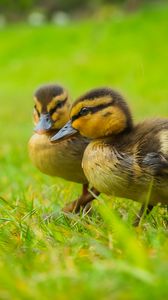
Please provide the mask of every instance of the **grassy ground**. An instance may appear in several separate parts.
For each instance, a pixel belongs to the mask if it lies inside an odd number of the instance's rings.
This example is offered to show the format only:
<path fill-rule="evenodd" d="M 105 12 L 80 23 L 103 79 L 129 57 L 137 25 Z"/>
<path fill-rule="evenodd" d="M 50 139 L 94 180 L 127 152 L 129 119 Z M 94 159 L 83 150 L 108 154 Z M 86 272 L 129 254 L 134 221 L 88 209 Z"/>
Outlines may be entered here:
<path fill-rule="evenodd" d="M 127 97 L 136 120 L 155 115 L 167 116 L 168 104 L 167 76 L 168 64 L 167 56 L 168 50 L 167 30 L 168 24 L 168 7 L 151 7 L 135 14 L 127 16 L 119 15 L 111 19 L 80 22 L 63 27 L 48 25 L 38 28 L 32 28 L 25 25 L 9 27 L 0 32 L 0 97 L 1 101 L 0 118 L 1 137 L 0 158 L 0 268 L 0 299 L 4 300 L 13 299 L 124 299 L 166 299 L 168 295 L 168 250 L 167 215 L 164 209 L 157 207 L 149 218 L 143 221 L 142 225 L 137 231 L 131 227 L 133 217 L 140 205 L 130 201 L 118 199 L 111 199 L 103 195 L 95 203 L 92 217 L 76 216 L 66 217 L 59 212 L 65 202 L 73 200 L 80 193 L 80 186 L 74 183 L 69 183 L 59 179 L 50 178 L 37 171 L 30 163 L 27 153 L 27 143 L 32 131 L 32 93 L 39 84 L 49 82 L 60 82 L 68 88 L 73 98 L 92 87 L 108 85 L 117 88 Z M 44 221 L 44 214 L 51 214 L 54 210 L 57 216 L 55 220 L 50 222 Z"/>

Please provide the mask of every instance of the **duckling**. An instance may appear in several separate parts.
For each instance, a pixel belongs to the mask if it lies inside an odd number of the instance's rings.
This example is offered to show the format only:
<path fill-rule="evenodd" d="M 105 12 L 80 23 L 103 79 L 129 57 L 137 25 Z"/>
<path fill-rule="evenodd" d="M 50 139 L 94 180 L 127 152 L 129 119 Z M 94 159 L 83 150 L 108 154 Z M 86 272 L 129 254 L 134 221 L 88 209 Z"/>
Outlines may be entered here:
<path fill-rule="evenodd" d="M 85 175 L 90 183 L 101 192 L 106 194 L 130 199 L 141 202 L 142 206 L 138 215 L 134 223 L 135 227 L 139 224 L 141 217 L 145 212 L 145 209 L 148 214 L 157 203 L 168 204 L 168 119 L 162 119 L 162 118 L 147 120 L 141 123 L 134 125 L 132 118 L 131 112 L 126 102 L 119 93 L 109 88 L 98 88 L 90 91 L 82 96 L 73 103 L 70 114 L 70 122 L 61 129 L 56 135 L 52 137 L 52 141 L 67 137 L 75 132 L 80 132 L 81 135 L 92 140 L 86 148 L 83 157 L 82 164 Z"/>
<path fill-rule="evenodd" d="M 28 145 L 30 158 L 35 166 L 42 172 L 48 175 L 60 177 L 66 180 L 84 184 L 83 185 L 83 193 L 78 199 L 67 205 L 64 209 L 65 212 L 70 212 L 74 211 L 77 212 L 94 198 L 88 191 L 88 182 L 82 170 L 81 164 L 83 153 L 88 143 L 88 140 L 78 134 L 76 137 L 70 137 L 64 141 L 60 141 L 59 143 L 53 144 L 50 141 L 51 136 L 57 133 L 60 128 L 62 128 L 69 119 L 69 112 L 70 104 L 68 92 L 61 86 L 53 84 L 54 85 L 44 85 L 37 89 L 34 96 L 34 101 L 35 101 L 33 117 L 35 126 L 34 130 L 35 132 L 29 141 Z M 93 188 L 93 192 L 97 194 L 97 192 Z"/>

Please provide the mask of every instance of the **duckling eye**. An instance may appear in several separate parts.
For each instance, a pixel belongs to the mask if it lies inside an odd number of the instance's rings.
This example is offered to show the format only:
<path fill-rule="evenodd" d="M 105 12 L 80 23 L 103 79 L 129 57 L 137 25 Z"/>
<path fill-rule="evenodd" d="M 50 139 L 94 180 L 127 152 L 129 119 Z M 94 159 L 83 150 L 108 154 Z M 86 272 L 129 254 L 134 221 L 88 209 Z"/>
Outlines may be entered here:
<path fill-rule="evenodd" d="M 57 109 L 62 107 L 64 103 L 60 101 L 58 101 L 56 107 Z"/>
<path fill-rule="evenodd" d="M 57 109 L 61 108 L 64 104 L 64 102 L 60 101 L 58 101 L 56 105 L 53 109 L 50 110 L 50 115 L 52 115 Z"/>
<path fill-rule="evenodd" d="M 91 110 L 87 107 L 83 107 L 80 111 L 79 115 L 80 114 L 82 116 L 87 115 L 90 111 Z"/>

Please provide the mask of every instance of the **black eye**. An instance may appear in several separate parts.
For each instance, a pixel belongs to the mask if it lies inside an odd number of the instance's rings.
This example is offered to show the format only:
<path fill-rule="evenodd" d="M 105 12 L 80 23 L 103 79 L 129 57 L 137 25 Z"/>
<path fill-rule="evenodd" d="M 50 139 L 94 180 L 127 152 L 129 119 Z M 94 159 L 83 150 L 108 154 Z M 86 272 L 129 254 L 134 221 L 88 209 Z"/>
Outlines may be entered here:
<path fill-rule="evenodd" d="M 58 101 L 56 105 L 56 109 L 61 108 L 63 106 L 63 102 L 59 101 Z"/>
<path fill-rule="evenodd" d="M 90 111 L 91 110 L 87 107 L 83 107 L 80 112 L 80 115 L 85 116 L 83 115 L 87 115 Z"/>
<path fill-rule="evenodd" d="M 55 111 L 63 106 L 63 102 L 59 101 L 58 101 L 56 105 L 53 109 L 50 110 L 50 115 L 51 115 L 55 112 L 57 112 Z"/>

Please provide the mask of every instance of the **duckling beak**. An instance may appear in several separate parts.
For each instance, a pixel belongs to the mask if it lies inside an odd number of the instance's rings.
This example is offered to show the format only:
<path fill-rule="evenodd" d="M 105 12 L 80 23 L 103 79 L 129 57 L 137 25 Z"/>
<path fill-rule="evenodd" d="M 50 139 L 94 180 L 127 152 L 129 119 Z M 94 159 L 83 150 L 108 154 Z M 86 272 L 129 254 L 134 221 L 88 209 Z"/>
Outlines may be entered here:
<path fill-rule="evenodd" d="M 71 120 L 69 121 L 68 121 L 64 127 L 58 131 L 58 133 L 51 138 L 50 141 L 52 142 L 57 141 L 66 137 L 67 139 L 70 136 L 75 135 L 73 134 L 77 133 L 77 130 L 73 128 L 71 124 Z"/>
<path fill-rule="evenodd" d="M 41 114 L 40 119 L 38 123 L 34 129 L 35 132 L 39 134 L 43 134 L 46 133 L 52 128 L 53 122 L 50 117 L 49 113 L 45 113 L 47 114 Z"/>

